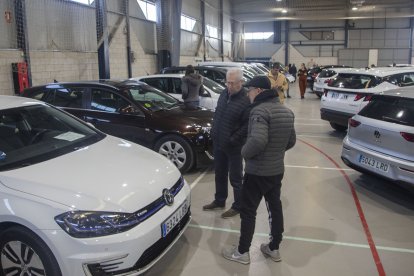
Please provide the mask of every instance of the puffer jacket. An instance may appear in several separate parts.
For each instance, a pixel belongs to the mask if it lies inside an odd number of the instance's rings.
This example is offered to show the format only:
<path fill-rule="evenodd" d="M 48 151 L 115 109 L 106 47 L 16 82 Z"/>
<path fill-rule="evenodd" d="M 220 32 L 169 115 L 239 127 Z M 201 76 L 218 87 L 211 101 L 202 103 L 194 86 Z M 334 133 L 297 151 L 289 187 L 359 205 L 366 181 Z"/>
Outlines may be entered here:
<path fill-rule="evenodd" d="M 201 75 L 194 73 L 189 74 L 183 77 L 181 82 L 182 97 L 184 101 L 184 102 L 188 102 L 199 101 L 199 96 L 203 94 L 204 92 L 203 79 Z"/>
<path fill-rule="evenodd" d="M 241 146 L 243 145 L 247 136 L 248 119 L 248 115 L 250 103 L 246 89 L 242 88 L 239 92 L 230 96 L 226 88 L 220 95 L 218 100 L 213 122 L 212 133 L 213 144 L 215 148 L 223 150 L 230 150 L 235 149 L 240 151 Z"/>
<path fill-rule="evenodd" d="M 246 161 L 245 173 L 261 176 L 272 176 L 284 173 L 284 161 L 285 151 L 293 147 L 296 142 L 296 135 L 294 127 L 294 114 L 290 109 L 280 103 L 278 98 L 274 90 L 265 90 L 255 98 L 250 114 L 248 128 L 248 135 L 247 140 L 242 149 L 242 155 Z"/>

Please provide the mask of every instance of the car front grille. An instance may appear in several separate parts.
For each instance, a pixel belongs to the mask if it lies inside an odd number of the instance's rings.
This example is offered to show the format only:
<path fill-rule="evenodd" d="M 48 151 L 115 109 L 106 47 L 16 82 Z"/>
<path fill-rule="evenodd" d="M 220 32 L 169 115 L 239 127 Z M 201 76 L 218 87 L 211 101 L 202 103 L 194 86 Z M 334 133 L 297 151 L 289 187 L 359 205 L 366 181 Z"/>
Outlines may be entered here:
<path fill-rule="evenodd" d="M 148 248 L 144 252 L 134 266 L 130 268 L 121 270 L 115 270 L 124 262 L 120 259 L 114 260 L 91 264 L 87 265 L 90 275 L 95 276 L 126 275 L 131 272 L 136 272 L 142 270 L 164 252 L 179 235 L 190 221 L 191 214 L 190 207 L 187 213 L 177 225 L 168 233 L 166 237 L 161 238 Z"/>

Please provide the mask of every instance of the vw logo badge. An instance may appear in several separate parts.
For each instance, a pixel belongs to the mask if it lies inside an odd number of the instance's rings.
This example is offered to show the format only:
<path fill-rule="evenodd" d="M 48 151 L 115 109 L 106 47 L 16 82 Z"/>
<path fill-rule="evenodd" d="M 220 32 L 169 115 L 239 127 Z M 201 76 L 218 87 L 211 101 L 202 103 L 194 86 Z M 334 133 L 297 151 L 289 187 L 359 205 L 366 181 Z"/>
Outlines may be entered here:
<path fill-rule="evenodd" d="M 379 139 L 381 135 L 379 131 L 377 130 L 375 130 L 374 135 L 377 139 Z"/>
<path fill-rule="evenodd" d="M 168 190 L 170 189 L 164 189 L 163 192 L 163 196 L 165 203 L 169 206 L 171 206 L 172 205 L 174 201 L 174 197 L 170 191 Z"/>

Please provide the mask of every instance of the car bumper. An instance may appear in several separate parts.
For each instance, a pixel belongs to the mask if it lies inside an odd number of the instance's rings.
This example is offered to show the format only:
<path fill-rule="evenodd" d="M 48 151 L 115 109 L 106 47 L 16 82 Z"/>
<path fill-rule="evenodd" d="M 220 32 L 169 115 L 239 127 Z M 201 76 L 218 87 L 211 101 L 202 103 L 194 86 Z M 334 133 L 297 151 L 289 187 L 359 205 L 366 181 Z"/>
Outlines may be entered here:
<path fill-rule="evenodd" d="M 197 165 L 207 165 L 211 164 L 212 160 L 214 160 L 213 151 L 213 144 L 212 139 L 210 133 L 203 133 L 195 136 L 192 140 L 197 160 Z"/>
<path fill-rule="evenodd" d="M 175 243 L 183 233 L 187 227 L 191 219 L 191 214 L 190 210 L 191 202 L 190 189 L 188 185 L 184 184 L 183 188 L 174 198 L 174 204 L 171 206 L 165 206 L 144 222 L 128 231 L 121 233 L 102 237 L 81 239 L 74 238 L 70 236 L 62 230 L 58 231 L 43 231 L 54 246 L 53 252 L 59 262 L 63 276 L 76 275 L 85 275 L 89 276 L 104 275 L 137 275 L 143 273 L 156 263 Z M 161 224 L 165 221 L 181 207 L 186 200 L 188 203 L 188 211 L 171 231 L 163 238 L 162 233 Z"/>
<path fill-rule="evenodd" d="M 346 165 L 357 170 L 382 177 L 394 181 L 408 184 L 414 187 L 414 162 L 411 162 L 393 157 L 387 156 L 360 146 L 350 142 L 347 135 L 344 139 L 341 157 Z M 365 158 L 376 161 L 372 166 L 361 162 L 361 155 Z"/>
<path fill-rule="evenodd" d="M 350 118 L 355 114 L 352 114 L 336 111 L 331 110 L 323 108 L 320 109 L 321 119 L 324 120 L 328 121 L 336 124 L 347 127 L 349 118 Z"/>

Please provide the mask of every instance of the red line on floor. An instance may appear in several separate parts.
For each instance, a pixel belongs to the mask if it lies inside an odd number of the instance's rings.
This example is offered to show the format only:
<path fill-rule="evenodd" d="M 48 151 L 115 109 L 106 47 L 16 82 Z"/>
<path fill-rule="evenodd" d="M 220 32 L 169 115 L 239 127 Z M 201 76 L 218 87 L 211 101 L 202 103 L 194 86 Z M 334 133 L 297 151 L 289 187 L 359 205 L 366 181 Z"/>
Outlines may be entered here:
<path fill-rule="evenodd" d="M 367 222 L 358 197 L 353 184 L 349 177 L 336 161 L 327 154 L 321 150 L 311 144 L 300 139 L 298 140 L 319 152 L 332 162 L 339 170 L 343 176 L 346 180 L 351 190 L 356 207 L 363 227 L 370 249 L 375 263 L 379 274 L 379 276 L 385 276 L 386 274 L 381 261 L 374 242 Z"/>

